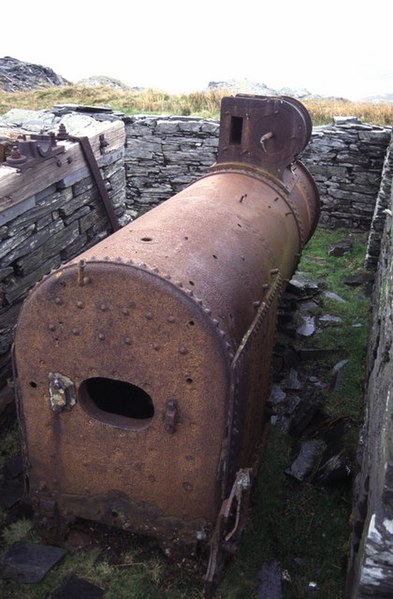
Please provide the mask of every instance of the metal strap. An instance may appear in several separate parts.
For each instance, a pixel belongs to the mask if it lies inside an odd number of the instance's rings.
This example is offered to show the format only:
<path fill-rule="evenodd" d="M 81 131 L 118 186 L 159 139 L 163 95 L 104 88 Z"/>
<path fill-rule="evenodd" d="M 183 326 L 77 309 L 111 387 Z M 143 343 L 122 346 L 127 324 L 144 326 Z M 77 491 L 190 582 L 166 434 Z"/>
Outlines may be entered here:
<path fill-rule="evenodd" d="M 69 140 L 79 142 L 83 153 L 97 187 L 113 230 L 114 232 L 120 229 L 120 226 L 111 201 L 109 197 L 99 168 L 94 154 L 88 137 L 84 136 L 78 137 L 70 136 Z"/>

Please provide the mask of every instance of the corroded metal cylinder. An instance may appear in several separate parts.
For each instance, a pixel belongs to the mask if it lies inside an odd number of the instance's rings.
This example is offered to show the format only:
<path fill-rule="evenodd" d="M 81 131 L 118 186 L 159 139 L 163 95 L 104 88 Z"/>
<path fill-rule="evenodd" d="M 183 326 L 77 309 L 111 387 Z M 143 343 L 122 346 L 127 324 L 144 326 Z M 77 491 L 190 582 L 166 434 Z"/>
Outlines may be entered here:
<path fill-rule="evenodd" d="M 222 501 L 230 495 L 240 469 L 252 468 L 263 428 L 263 407 L 269 384 L 277 302 L 283 285 L 296 268 L 301 250 L 314 231 L 319 215 L 319 196 L 311 176 L 296 157 L 308 141 L 311 130 L 308 114 L 299 102 L 286 98 L 234 97 L 223 100 L 218 161 L 203 178 L 45 278 L 34 289 L 22 308 L 16 332 L 14 358 L 20 419 L 25 442 L 26 474 L 31 498 L 38 517 L 69 519 L 80 517 L 103 522 L 175 542 L 207 537 L 216 525 Z"/>

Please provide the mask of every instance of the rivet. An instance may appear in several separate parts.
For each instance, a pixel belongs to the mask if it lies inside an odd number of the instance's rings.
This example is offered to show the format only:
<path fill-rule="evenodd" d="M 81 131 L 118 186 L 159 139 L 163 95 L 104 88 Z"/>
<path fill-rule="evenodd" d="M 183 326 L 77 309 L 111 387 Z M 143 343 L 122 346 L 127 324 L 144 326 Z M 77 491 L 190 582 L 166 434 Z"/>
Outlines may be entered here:
<path fill-rule="evenodd" d="M 211 315 L 211 310 L 207 308 L 204 308 L 204 311 L 206 315 Z"/>
<path fill-rule="evenodd" d="M 254 308 L 258 308 L 260 306 L 261 302 L 259 301 L 255 301 L 254 300 L 253 305 Z"/>
<path fill-rule="evenodd" d="M 175 317 L 173 316 L 168 316 L 167 321 L 171 323 L 174 323 L 175 321 Z"/>
<path fill-rule="evenodd" d="M 99 333 L 98 336 L 99 339 L 101 340 L 105 340 L 105 334 L 103 333 Z"/>
<path fill-rule="evenodd" d="M 129 337 L 125 337 L 124 342 L 126 343 L 124 344 L 131 345 L 131 339 Z"/>
<path fill-rule="evenodd" d="M 152 320 L 153 318 L 153 314 L 150 312 L 146 312 L 145 315 L 146 320 Z"/>
<path fill-rule="evenodd" d="M 125 315 L 129 315 L 129 310 L 127 308 L 123 308 L 122 311 L 123 314 Z"/>
<path fill-rule="evenodd" d="M 54 324 L 52 323 L 51 322 L 48 326 L 48 328 L 50 331 L 54 331 L 56 328 Z"/>
<path fill-rule="evenodd" d="M 213 319 L 213 323 L 216 327 L 217 326 L 219 325 L 219 321 L 217 319 Z"/>
<path fill-rule="evenodd" d="M 143 269 L 146 269 L 147 267 L 146 263 L 140 263 L 139 267 Z"/>
<path fill-rule="evenodd" d="M 82 301 L 77 301 L 76 305 L 77 305 L 78 308 L 82 309 L 84 306 L 84 302 Z"/>
<path fill-rule="evenodd" d="M 265 290 L 269 288 L 269 284 L 268 283 L 264 283 L 262 286 L 262 290 L 263 289 Z"/>
<path fill-rule="evenodd" d="M 154 350 L 159 351 L 160 349 L 160 345 L 158 343 L 154 343 L 153 346 Z"/>
<path fill-rule="evenodd" d="M 191 492 L 193 489 L 193 485 L 191 483 L 187 482 L 183 482 L 182 487 L 183 485 L 183 489 L 187 492 Z"/>
<path fill-rule="evenodd" d="M 277 268 L 273 268 L 272 270 L 271 268 L 270 274 L 272 274 L 273 275 L 278 273 L 279 271 L 279 269 Z"/>
<path fill-rule="evenodd" d="M 63 301 L 60 297 L 56 297 L 55 299 L 55 303 L 58 305 L 62 305 L 63 303 Z"/>
<path fill-rule="evenodd" d="M 72 330 L 72 334 L 76 336 L 79 336 L 80 332 L 81 331 L 77 328 L 73 328 Z"/>
<path fill-rule="evenodd" d="M 90 283 L 91 282 L 91 278 L 89 276 L 85 276 L 83 279 L 83 284 L 86 285 Z"/>
<path fill-rule="evenodd" d="M 188 353 L 188 349 L 185 347 L 183 346 L 179 348 L 179 353 L 183 355 L 189 354 Z"/>
<path fill-rule="evenodd" d="M 102 302 L 99 306 L 99 308 L 101 311 L 105 311 L 109 309 L 108 308 L 107 304 L 103 303 Z"/>

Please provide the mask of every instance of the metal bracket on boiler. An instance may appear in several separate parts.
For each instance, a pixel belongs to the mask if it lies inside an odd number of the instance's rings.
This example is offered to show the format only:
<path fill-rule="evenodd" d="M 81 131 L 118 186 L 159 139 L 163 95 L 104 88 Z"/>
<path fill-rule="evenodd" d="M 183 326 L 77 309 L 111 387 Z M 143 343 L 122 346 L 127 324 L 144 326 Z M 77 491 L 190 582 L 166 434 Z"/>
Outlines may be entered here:
<path fill-rule="evenodd" d="M 205 577 L 204 594 L 205 599 L 212 597 L 225 561 L 225 554 L 231 554 L 235 553 L 239 539 L 244 529 L 248 513 L 249 502 L 251 490 L 252 476 L 253 471 L 252 468 L 244 468 L 238 471 L 230 493 L 227 499 L 223 501 L 220 512 L 217 519 L 215 529 L 211 543 L 209 561 Z"/>

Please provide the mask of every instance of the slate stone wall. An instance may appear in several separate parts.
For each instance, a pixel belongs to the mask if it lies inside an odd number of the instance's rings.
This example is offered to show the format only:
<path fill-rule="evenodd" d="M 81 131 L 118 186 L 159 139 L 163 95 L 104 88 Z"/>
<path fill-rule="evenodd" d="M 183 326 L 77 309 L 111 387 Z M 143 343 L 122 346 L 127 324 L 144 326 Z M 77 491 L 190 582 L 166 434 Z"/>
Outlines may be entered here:
<path fill-rule="evenodd" d="M 314 128 L 310 143 L 300 157 L 315 179 L 320 191 L 322 205 L 320 226 L 334 228 L 341 227 L 366 231 L 370 229 L 381 181 L 381 175 L 387 150 L 391 137 L 391 129 L 370 125 L 365 125 L 346 119 L 336 119 L 336 123 L 331 126 Z M 167 199 L 206 172 L 216 159 L 218 143 L 219 125 L 217 121 L 196 118 L 135 116 L 124 118 L 126 126 L 126 142 L 125 159 L 127 183 L 127 209 L 136 216 Z"/>
<path fill-rule="evenodd" d="M 390 213 L 386 218 L 382 238 L 381 250 L 374 289 L 372 305 L 372 322 L 368 356 L 368 382 L 365 397 L 365 420 L 359 448 L 359 460 L 361 469 L 356 481 L 353 519 L 354 523 L 352 539 L 350 567 L 348 577 L 347 599 L 375 599 L 393 597 L 393 399 L 393 221 Z M 389 196 L 388 210 L 393 211 L 393 197 Z"/>
<path fill-rule="evenodd" d="M 40 192 L 0 212 L 0 387 L 4 385 L 10 374 L 10 359 L 9 355 L 12 339 L 12 333 L 20 307 L 30 288 L 53 269 L 73 258 L 105 237 L 111 232 L 111 227 L 95 183 L 87 167 L 71 173 L 68 176 Z M 124 167 L 124 149 L 107 154 L 100 159 L 100 170 L 109 195 L 121 224 L 128 222 L 124 201 L 125 178 Z"/>
<path fill-rule="evenodd" d="M 127 184 L 126 189 L 126 197 L 127 209 L 132 216 L 138 216 L 180 191 L 203 175 L 216 160 L 219 130 L 219 122 L 202 118 L 147 116 L 124 117 L 126 133 L 125 162 Z"/>

